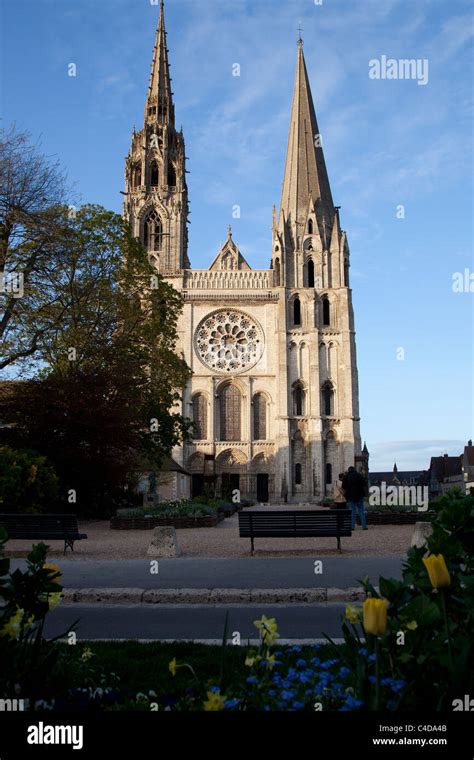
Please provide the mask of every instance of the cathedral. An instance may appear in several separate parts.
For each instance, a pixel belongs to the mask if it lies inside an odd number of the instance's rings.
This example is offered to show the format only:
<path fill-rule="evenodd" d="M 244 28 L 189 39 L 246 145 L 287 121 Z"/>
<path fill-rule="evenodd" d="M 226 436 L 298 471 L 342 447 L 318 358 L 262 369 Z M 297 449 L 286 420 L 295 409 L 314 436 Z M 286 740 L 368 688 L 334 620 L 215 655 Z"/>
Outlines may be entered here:
<path fill-rule="evenodd" d="M 125 215 L 157 270 L 182 296 L 184 307 L 178 323 L 179 351 L 194 373 L 182 396 L 182 413 L 194 422 L 193 437 L 175 450 L 172 458 L 192 477 L 192 494 L 211 493 L 228 498 L 238 489 L 241 498 L 266 503 L 315 503 L 332 494 L 333 483 L 351 464 L 364 471 L 367 465 L 367 449 L 361 452 L 355 334 L 350 282 L 350 258 L 346 232 L 341 229 L 338 206 L 334 206 L 303 51 L 303 40 L 298 39 L 296 72 L 279 213 L 273 210 L 270 269 L 252 269 L 240 251 L 229 226 L 225 240 L 208 269 L 192 269 L 188 253 L 188 197 L 184 133 L 176 129 L 162 0 L 142 129 L 133 132 L 131 148 L 126 161 Z"/>

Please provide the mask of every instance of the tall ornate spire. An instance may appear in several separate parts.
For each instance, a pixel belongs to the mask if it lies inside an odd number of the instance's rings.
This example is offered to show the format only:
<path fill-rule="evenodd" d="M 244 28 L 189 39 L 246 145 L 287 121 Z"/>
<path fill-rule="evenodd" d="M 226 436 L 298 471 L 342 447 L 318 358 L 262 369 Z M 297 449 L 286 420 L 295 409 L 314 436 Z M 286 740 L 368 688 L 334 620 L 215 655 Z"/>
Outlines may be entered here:
<path fill-rule="evenodd" d="M 294 234 L 298 236 L 299 232 L 295 227 L 306 223 L 310 198 L 314 201 L 319 223 L 324 218 L 331 231 L 334 208 L 312 96 L 303 51 L 303 42 L 300 35 L 298 43 L 297 66 L 283 184 L 280 217 L 282 211 L 285 219 L 293 229 Z"/>
<path fill-rule="evenodd" d="M 161 123 L 174 123 L 174 108 L 172 96 L 165 25 L 164 8 L 164 1 L 160 1 L 160 15 L 156 34 L 151 72 L 145 109 L 145 121 L 157 121 Z"/>

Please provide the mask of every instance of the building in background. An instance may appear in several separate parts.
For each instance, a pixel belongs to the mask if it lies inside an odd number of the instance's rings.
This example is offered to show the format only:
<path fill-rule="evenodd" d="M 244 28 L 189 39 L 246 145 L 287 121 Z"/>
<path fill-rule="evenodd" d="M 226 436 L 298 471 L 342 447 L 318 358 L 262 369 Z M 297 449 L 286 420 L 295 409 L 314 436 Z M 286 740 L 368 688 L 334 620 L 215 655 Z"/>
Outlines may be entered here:
<path fill-rule="evenodd" d="M 173 451 L 173 457 L 192 477 L 193 496 L 208 488 L 223 496 L 238 488 L 242 497 L 265 502 L 312 502 L 332 493 L 332 482 L 352 464 L 366 470 L 368 459 L 361 450 L 354 318 L 350 285 L 350 256 L 346 233 L 341 228 L 338 207 L 334 206 L 303 51 L 303 40 L 298 40 L 296 75 L 279 213 L 273 212 L 271 261 L 269 269 L 255 270 L 245 261 L 229 227 L 226 238 L 208 269 L 192 270 L 188 254 L 188 197 L 184 135 L 176 128 L 167 49 L 163 2 L 161 6 L 142 130 L 133 133 L 131 148 L 126 161 L 126 186 L 124 214 L 147 249 L 153 266 L 183 295 L 184 309 L 179 322 L 179 351 L 194 373 L 183 394 L 183 413 L 195 422 L 194 439 Z"/>

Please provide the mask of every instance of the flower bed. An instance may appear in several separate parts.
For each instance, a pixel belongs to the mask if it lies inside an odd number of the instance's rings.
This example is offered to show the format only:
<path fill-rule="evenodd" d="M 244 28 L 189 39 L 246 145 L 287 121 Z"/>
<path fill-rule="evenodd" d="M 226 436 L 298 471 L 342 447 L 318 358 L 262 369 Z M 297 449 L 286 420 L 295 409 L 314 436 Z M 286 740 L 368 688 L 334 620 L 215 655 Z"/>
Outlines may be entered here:
<path fill-rule="evenodd" d="M 413 524 L 417 522 L 429 521 L 434 517 L 434 512 L 404 511 L 392 511 L 366 510 L 366 514 L 367 524 L 372 525 L 392 525 Z"/>
<path fill-rule="evenodd" d="M 118 509 L 116 515 L 110 519 L 110 529 L 121 530 L 133 529 L 146 530 L 156 527 L 168 525 L 181 528 L 215 527 L 223 517 L 219 514 L 214 506 L 186 501 L 177 501 L 173 502 L 164 502 L 151 507 Z"/>
<path fill-rule="evenodd" d="M 111 518 L 110 523 L 110 528 L 116 530 L 148 530 L 158 526 L 173 526 L 178 529 L 187 528 L 197 528 L 214 527 L 223 519 L 223 515 L 215 514 L 214 515 L 190 516 L 164 516 L 152 515 L 140 517 L 124 517 L 116 516 Z"/>
<path fill-rule="evenodd" d="M 436 506 L 431 533 L 424 546 L 409 548 L 401 579 L 380 577 L 376 588 L 367 578 L 362 582 L 367 597 L 362 605 L 348 605 L 340 625 L 344 644 L 329 643 L 322 647 L 278 646 L 277 620 L 263 616 L 254 622 L 260 636 L 259 646 L 227 646 L 233 636 L 224 624 L 223 645 L 209 660 L 195 644 L 169 644 L 169 660 L 152 673 L 148 645 L 140 652 L 147 669 L 140 676 L 130 670 L 128 658 L 115 655 L 117 666 L 112 670 L 110 660 L 116 645 L 108 642 L 104 661 L 88 646 L 59 648 L 57 642 L 43 639 L 43 620 L 48 611 L 60 601 L 57 566 L 45 564 L 46 546 L 36 546 L 28 559 L 28 570 L 9 573 L 8 560 L 1 559 L 5 536 L 0 530 L 0 598 L 5 603 L 0 613 L 0 698 L 20 697 L 33 709 L 45 699 L 53 709 L 118 709 L 196 711 L 350 711 L 354 710 L 453 711 L 474 688 L 474 497 L 445 496 Z"/>

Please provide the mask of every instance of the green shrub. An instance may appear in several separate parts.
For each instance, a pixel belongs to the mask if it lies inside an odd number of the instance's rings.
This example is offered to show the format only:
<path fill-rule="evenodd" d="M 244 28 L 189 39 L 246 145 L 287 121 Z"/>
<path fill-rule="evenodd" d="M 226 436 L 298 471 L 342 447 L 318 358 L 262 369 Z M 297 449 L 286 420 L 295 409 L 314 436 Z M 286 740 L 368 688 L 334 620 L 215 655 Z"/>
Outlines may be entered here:
<path fill-rule="evenodd" d="M 52 466 L 45 457 L 27 450 L 16 450 L 6 446 L 0 446 L 0 511 L 5 512 L 34 513 L 50 509 L 56 503 L 58 496 L 58 479 Z"/>

